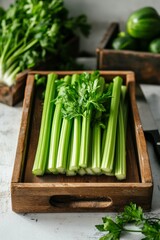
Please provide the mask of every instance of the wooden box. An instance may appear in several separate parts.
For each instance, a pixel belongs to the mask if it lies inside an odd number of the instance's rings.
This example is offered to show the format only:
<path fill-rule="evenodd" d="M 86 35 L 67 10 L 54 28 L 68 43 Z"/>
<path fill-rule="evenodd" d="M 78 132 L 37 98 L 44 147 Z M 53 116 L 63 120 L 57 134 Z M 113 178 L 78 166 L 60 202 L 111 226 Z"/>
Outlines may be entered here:
<path fill-rule="evenodd" d="M 99 45 L 96 49 L 97 59 L 97 68 L 101 70 L 130 70 L 135 72 L 136 80 L 137 82 L 141 83 L 156 84 L 160 84 L 160 54 L 145 52 L 126 50 L 117 50 L 111 49 L 111 44 L 112 40 L 116 37 L 120 30 L 119 24 L 117 23 L 112 23 L 109 27 L 107 31 L 104 35 Z"/>
<path fill-rule="evenodd" d="M 141 206 L 146 210 L 151 209 L 152 193 L 153 186 L 149 158 L 143 131 L 138 112 L 135 97 L 135 81 L 133 72 L 125 71 L 100 71 L 100 74 L 105 77 L 106 81 L 111 81 L 113 77 L 118 75 L 124 78 L 124 84 L 128 85 L 129 99 L 129 121 L 127 135 L 127 147 L 126 151 L 127 157 L 127 179 L 119 182 L 115 177 L 103 175 L 99 176 L 78 176 L 52 175 L 45 175 L 42 177 L 37 177 L 32 174 L 32 168 L 36 151 L 40 127 L 42 110 L 42 102 L 39 97 L 39 92 L 34 83 L 34 77 L 35 73 L 43 74 L 48 74 L 48 72 L 30 72 L 28 75 L 23 104 L 23 111 L 16 155 L 11 185 L 12 210 L 16 212 L 91 212 L 118 211 L 123 209 L 124 205 L 133 202 Z M 67 74 L 73 74 L 73 72 L 55 72 L 61 77 Z M 81 71 L 76 72 L 81 74 Z"/>

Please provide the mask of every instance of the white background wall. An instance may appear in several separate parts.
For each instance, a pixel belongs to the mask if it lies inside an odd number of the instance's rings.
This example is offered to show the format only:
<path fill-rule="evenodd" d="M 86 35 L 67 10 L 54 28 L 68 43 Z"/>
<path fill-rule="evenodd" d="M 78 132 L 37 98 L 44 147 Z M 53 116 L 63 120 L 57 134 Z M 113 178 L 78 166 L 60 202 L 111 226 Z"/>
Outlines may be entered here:
<path fill-rule="evenodd" d="M 160 0 L 64 0 L 64 2 L 66 6 L 70 12 L 71 16 L 76 16 L 82 13 L 86 14 L 88 16 L 88 20 L 91 25 L 92 25 L 92 29 L 89 38 L 81 38 L 81 50 L 89 51 L 90 52 L 94 54 L 97 46 L 102 38 L 103 35 L 109 24 L 114 21 L 115 22 L 119 22 L 122 29 L 123 31 L 125 27 L 125 22 L 131 12 L 141 7 L 147 6 L 151 6 L 157 9 L 157 10 L 160 14 Z M 15 0 L 0 0 L 0 5 L 4 7 L 7 7 L 10 3 L 14 1 Z"/>

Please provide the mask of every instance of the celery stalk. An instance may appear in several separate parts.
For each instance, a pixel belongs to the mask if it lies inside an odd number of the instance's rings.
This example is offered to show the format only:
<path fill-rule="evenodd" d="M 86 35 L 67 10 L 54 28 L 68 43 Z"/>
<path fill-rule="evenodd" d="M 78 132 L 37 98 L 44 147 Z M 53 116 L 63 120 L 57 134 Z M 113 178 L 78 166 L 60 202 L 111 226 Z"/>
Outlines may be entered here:
<path fill-rule="evenodd" d="M 101 167 L 100 169 L 101 165 L 101 128 L 99 124 L 97 122 L 93 128 L 92 133 L 92 168 L 93 172 L 97 174 L 101 172 Z"/>
<path fill-rule="evenodd" d="M 67 164 L 67 155 L 69 146 L 69 142 L 71 130 L 72 124 L 72 120 L 63 118 L 61 130 L 59 143 L 57 156 L 56 167 L 57 171 L 60 173 L 64 173 L 66 172 Z"/>
<path fill-rule="evenodd" d="M 73 119 L 71 119 L 63 118 L 62 123 L 61 132 L 60 137 L 58 150 L 57 157 L 56 168 L 59 173 L 65 173 L 67 169 L 67 165 L 68 155 L 67 157 L 68 152 L 68 148 L 70 148 L 69 143 L 70 145 L 69 141 L 71 133 L 71 129 L 73 121 Z M 73 76 L 72 74 L 71 84 L 74 84 L 76 80 L 77 76 L 75 73 Z"/>
<path fill-rule="evenodd" d="M 78 173 L 81 177 L 82 176 L 86 174 L 87 173 L 85 169 L 86 168 L 79 168 Z"/>
<path fill-rule="evenodd" d="M 70 169 L 71 157 L 73 149 L 73 144 L 74 136 L 74 132 L 73 127 L 71 131 L 70 144 L 68 148 L 68 156 L 67 160 L 66 175 L 69 176 L 74 176 L 78 173 L 74 170 L 72 169 Z"/>
<path fill-rule="evenodd" d="M 42 116 L 40 131 L 39 139 L 37 149 L 33 167 L 32 169 L 32 173 L 35 175 L 43 175 L 45 171 L 48 158 L 49 147 L 50 137 L 50 130 L 52 122 L 52 118 L 54 109 L 53 103 L 52 101 L 55 95 L 55 80 L 57 79 L 57 75 L 55 74 L 49 74 L 48 76 L 46 90 L 45 96 L 43 109 Z"/>
<path fill-rule="evenodd" d="M 126 177 L 126 130 L 127 116 L 126 111 L 127 105 L 126 107 L 125 100 L 126 88 L 123 87 L 121 90 L 122 95 L 121 98 L 119 112 L 118 123 L 117 134 L 116 153 L 116 158 L 115 171 L 115 175 L 118 180 L 124 180 Z"/>
<path fill-rule="evenodd" d="M 70 158 L 69 170 L 72 170 L 77 171 L 79 167 L 78 163 L 79 157 L 80 148 L 81 134 L 81 117 L 75 117 L 73 121 L 73 140 L 71 144 L 72 144 L 72 146 Z"/>
<path fill-rule="evenodd" d="M 100 173 L 101 173 L 101 129 L 100 122 L 102 114 L 102 112 L 98 111 L 97 110 L 95 118 L 96 122 L 93 126 L 92 133 L 92 171 L 97 174 Z M 101 77 L 99 80 L 100 82 L 100 87 L 97 94 L 100 96 L 102 95 L 105 86 L 105 82 L 104 78 Z"/>
<path fill-rule="evenodd" d="M 104 150 L 102 158 L 102 162 L 101 167 L 102 171 L 107 172 L 112 172 L 113 168 L 114 161 L 115 147 L 116 137 L 117 121 L 118 113 L 120 98 L 121 88 L 122 82 L 122 78 L 118 76 L 113 79 L 113 86 L 111 104 L 110 109 L 110 113 L 108 121 L 107 131 L 105 143 Z"/>
<path fill-rule="evenodd" d="M 89 110 L 89 113 L 85 112 L 83 117 L 82 118 L 82 127 L 81 142 L 80 149 L 79 162 L 79 166 L 82 168 L 86 168 L 87 166 L 88 157 L 89 147 L 89 140 L 90 130 L 91 114 L 91 110 Z"/>
<path fill-rule="evenodd" d="M 82 121 L 82 127 L 81 144 L 80 151 L 79 166 L 83 168 L 86 168 L 87 166 L 88 155 L 89 149 L 90 131 L 90 127 L 92 112 L 92 107 L 89 105 L 87 110 L 84 114 Z M 98 99 L 102 95 L 105 83 L 105 81 L 103 77 L 100 77 L 96 80 L 98 80 L 98 85 L 99 87 L 96 92 L 96 98 Z M 94 75 L 91 75 L 91 79 L 95 80 L 94 79 Z"/>
<path fill-rule="evenodd" d="M 91 129 L 89 137 L 89 142 L 91 142 L 91 144 L 88 150 L 90 152 L 88 154 L 87 167 L 85 168 L 86 174 L 90 175 L 94 175 L 95 174 L 92 169 L 92 146 L 93 148 L 92 144 L 92 140 L 90 139 L 94 138 L 92 136 L 92 129 Z"/>
<path fill-rule="evenodd" d="M 116 154 L 115 161 L 116 159 L 115 172 L 115 176 L 118 178 L 116 179 L 122 180 L 126 178 L 126 158 L 125 143 L 125 139 L 124 124 L 122 108 L 121 104 L 120 103 L 119 114 L 118 122 L 117 133 L 116 150 Z"/>
<path fill-rule="evenodd" d="M 60 101 L 56 103 L 54 114 L 52 122 L 51 138 L 50 143 L 50 147 L 48 163 L 47 170 L 53 173 L 57 173 L 56 165 L 57 157 L 58 147 L 60 135 L 62 119 L 61 109 L 62 107 L 62 102 L 60 99 Z M 64 83 L 68 84 L 69 82 L 70 84 L 71 77 L 68 75 L 67 74 L 64 78 Z"/>
<path fill-rule="evenodd" d="M 68 165 L 69 171 L 77 171 L 79 167 L 79 156 L 80 150 L 81 134 L 81 116 L 80 116 L 73 118 L 73 122 L 72 139 L 71 144 L 72 144 L 70 156 L 69 163 Z M 74 84 L 78 81 L 79 77 L 79 75 L 77 74 L 73 74 L 72 79 L 72 84 Z"/>

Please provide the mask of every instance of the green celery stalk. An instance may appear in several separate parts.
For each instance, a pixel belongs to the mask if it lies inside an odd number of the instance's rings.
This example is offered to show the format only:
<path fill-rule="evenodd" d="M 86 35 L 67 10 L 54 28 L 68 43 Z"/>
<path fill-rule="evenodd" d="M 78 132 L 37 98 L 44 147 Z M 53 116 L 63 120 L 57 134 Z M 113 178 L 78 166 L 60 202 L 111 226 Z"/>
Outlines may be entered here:
<path fill-rule="evenodd" d="M 101 167 L 102 171 L 107 172 L 112 172 L 113 168 L 114 161 L 115 147 L 116 137 L 117 121 L 119 106 L 121 90 L 122 81 L 123 81 L 121 77 L 118 76 L 113 79 L 113 86 L 111 104 L 110 109 L 110 113 L 108 121 L 107 131 L 103 154 L 102 158 L 102 162 Z"/>
<path fill-rule="evenodd" d="M 79 167 L 78 162 L 79 164 L 79 155 L 80 149 L 81 133 L 81 117 L 75 117 L 73 120 L 73 139 L 72 146 L 73 144 L 71 151 L 72 149 L 71 153 L 70 158 L 69 170 L 72 170 L 77 171 Z"/>
<path fill-rule="evenodd" d="M 103 113 L 97 110 L 95 118 L 96 119 L 96 123 L 93 125 L 92 134 L 92 171 L 97 174 L 100 173 L 101 173 L 101 134 L 102 128 L 101 130 L 100 122 L 102 114 Z M 101 81 L 100 86 L 101 86 L 98 91 L 99 96 L 100 96 L 104 93 L 103 92 L 105 85 L 105 81 L 102 77 L 98 80 Z"/>
<path fill-rule="evenodd" d="M 128 114 L 128 106 L 127 91 L 127 86 L 125 86 L 123 85 L 121 89 L 123 102 L 123 114 L 124 118 L 123 116 L 124 120 L 124 124 L 125 136 L 126 139 L 127 126 Z"/>
<path fill-rule="evenodd" d="M 71 129 L 73 121 L 73 119 L 71 119 L 63 118 L 62 124 L 60 137 L 58 150 L 57 157 L 56 168 L 59 173 L 65 173 L 67 169 L 68 163 L 67 164 L 68 158 L 67 153 L 68 155 L 68 149 L 72 146 L 69 146 L 69 141 L 71 133 Z M 77 78 L 77 75 L 73 75 L 71 80 L 71 84 L 74 84 Z"/>
<path fill-rule="evenodd" d="M 80 150 L 81 134 L 81 129 L 82 125 L 81 121 L 81 116 L 80 116 L 73 118 L 73 127 L 72 136 L 73 140 L 71 142 L 72 146 L 71 148 L 71 152 L 69 162 L 69 171 L 77 171 L 79 167 L 79 156 Z M 78 81 L 79 77 L 79 75 L 78 74 L 74 74 L 72 77 L 72 84 L 74 84 Z"/>
<path fill-rule="evenodd" d="M 52 122 L 52 126 L 51 135 L 50 146 L 48 162 L 47 170 L 50 172 L 55 173 L 57 173 L 56 165 L 57 157 L 58 147 L 60 135 L 62 119 L 61 109 L 62 107 L 62 102 L 60 99 L 59 102 L 56 103 L 55 109 Z M 71 77 L 68 75 L 67 74 L 64 78 L 64 84 L 69 84 L 71 80 Z"/>
<path fill-rule="evenodd" d="M 85 112 L 83 117 L 82 118 L 82 127 L 81 142 L 80 146 L 79 163 L 79 167 L 84 168 L 88 167 L 87 166 L 88 157 L 89 147 L 89 140 L 90 130 L 91 114 L 92 113 L 91 109 L 87 111 L 89 112 Z"/>
<path fill-rule="evenodd" d="M 92 139 L 91 141 L 92 137 L 92 130 L 91 128 L 89 138 L 89 142 L 91 142 L 88 152 L 89 151 L 88 155 L 87 166 L 85 169 L 86 173 L 86 174 L 90 175 L 94 175 L 95 174 L 92 169 L 92 147 L 93 149 L 92 143 Z"/>
<path fill-rule="evenodd" d="M 68 157 L 67 162 L 66 175 L 69 176 L 74 176 L 78 173 L 74 170 L 69 168 L 70 166 L 71 157 L 73 149 L 73 142 L 74 136 L 74 132 L 73 127 L 71 130 L 70 143 L 68 150 Z"/>
<path fill-rule="evenodd" d="M 79 168 L 78 170 L 78 174 L 81 176 L 83 176 L 87 173 L 85 169 L 83 168 Z"/>
<path fill-rule="evenodd" d="M 54 99 L 55 95 L 55 80 L 56 80 L 58 76 L 56 74 L 52 74 L 52 73 L 48 75 L 47 82 L 46 91 L 45 96 L 41 123 L 40 132 L 37 149 L 35 158 L 32 170 L 32 173 L 35 175 L 43 175 L 45 171 L 47 163 L 48 157 L 49 148 L 50 136 L 50 132 L 52 122 L 52 118 L 54 109 L 54 106 L 52 100 Z"/>
<path fill-rule="evenodd" d="M 61 130 L 59 143 L 57 157 L 56 168 L 59 173 L 64 173 L 66 172 L 67 164 L 67 156 L 69 144 L 70 135 L 72 124 L 72 120 L 63 118 Z"/>
<path fill-rule="evenodd" d="M 115 175 L 118 180 L 124 180 L 126 177 L 126 132 L 127 118 L 126 109 L 127 107 L 125 103 L 125 98 L 126 90 L 127 88 L 123 86 L 123 88 L 121 88 L 121 92 L 122 94 L 120 104 L 118 122 L 117 134 L 116 153 L 116 158 L 115 171 Z"/>
<path fill-rule="evenodd" d="M 90 132 L 90 127 L 92 112 L 92 107 L 89 105 L 87 109 L 82 118 L 82 127 L 81 144 L 80 149 L 79 166 L 82 168 L 86 168 L 87 166 L 88 156 L 89 150 Z M 102 95 L 104 87 L 105 81 L 103 77 L 98 77 L 98 83 L 99 87 L 96 92 L 96 98 L 98 99 Z M 94 82 L 94 75 L 91 74 L 91 80 L 93 79 Z"/>
<path fill-rule="evenodd" d="M 92 168 L 93 172 L 97 174 L 101 172 L 101 128 L 99 124 L 97 122 L 93 128 L 92 133 Z"/>

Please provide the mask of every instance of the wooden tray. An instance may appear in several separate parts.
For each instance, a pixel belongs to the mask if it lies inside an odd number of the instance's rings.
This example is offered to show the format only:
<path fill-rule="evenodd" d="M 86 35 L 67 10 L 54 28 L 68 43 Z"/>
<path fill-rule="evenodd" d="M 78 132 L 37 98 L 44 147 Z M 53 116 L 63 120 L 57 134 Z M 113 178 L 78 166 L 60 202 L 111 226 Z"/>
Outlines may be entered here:
<path fill-rule="evenodd" d="M 151 53 L 147 52 L 134 51 L 126 50 L 117 50 L 111 49 L 111 44 L 112 40 L 116 37 L 120 30 L 119 24 L 117 23 L 111 23 L 104 35 L 99 45 L 96 49 L 97 59 L 97 68 L 101 70 L 130 70 L 135 72 L 136 80 L 136 81 L 140 83 L 155 84 L 160 84 L 160 54 Z"/>
<path fill-rule="evenodd" d="M 28 76 L 27 81 L 23 106 L 23 112 L 17 149 L 13 173 L 11 187 L 12 209 L 16 212 L 82 212 L 86 211 L 90 212 L 103 211 L 118 211 L 122 209 L 125 204 L 129 204 L 131 201 L 140 205 L 147 210 L 151 209 L 152 191 L 153 186 L 149 159 L 147 151 L 146 143 L 139 116 L 135 99 L 135 82 L 133 72 L 125 71 L 100 71 L 101 75 L 105 77 L 106 81 L 111 81 L 113 77 L 118 75 L 124 78 L 124 84 L 128 85 L 129 97 L 129 122 L 127 134 L 127 178 L 123 181 L 118 181 L 115 177 L 102 175 L 103 176 L 75 176 L 69 177 L 62 175 L 46 175 L 42 177 L 37 177 L 32 174 L 32 168 L 36 151 L 40 126 L 42 110 L 42 103 L 39 97 L 39 92 L 34 83 L 34 74 L 38 73 L 43 75 L 49 72 L 30 72 Z M 72 72 L 54 72 L 61 76 L 74 73 Z M 76 72 L 80 73 L 83 71 L 78 71 Z"/>

